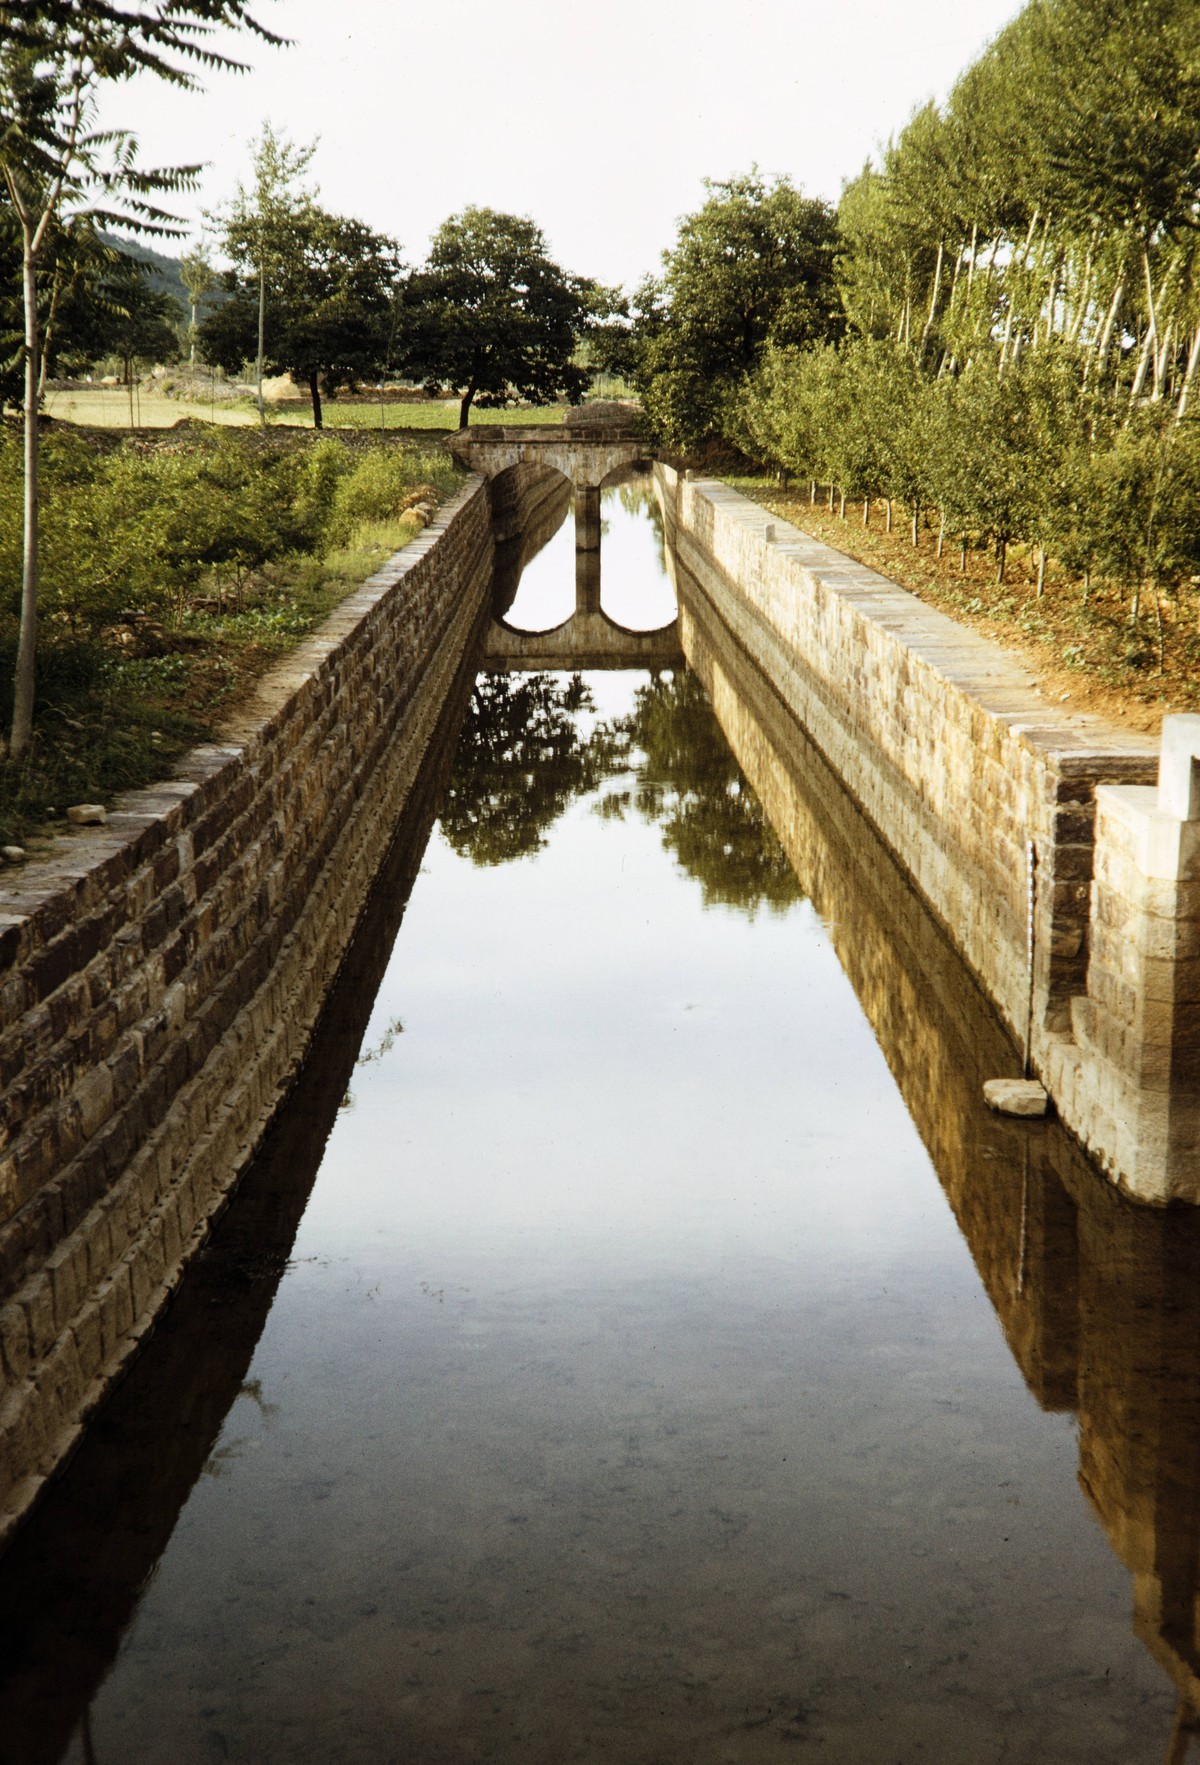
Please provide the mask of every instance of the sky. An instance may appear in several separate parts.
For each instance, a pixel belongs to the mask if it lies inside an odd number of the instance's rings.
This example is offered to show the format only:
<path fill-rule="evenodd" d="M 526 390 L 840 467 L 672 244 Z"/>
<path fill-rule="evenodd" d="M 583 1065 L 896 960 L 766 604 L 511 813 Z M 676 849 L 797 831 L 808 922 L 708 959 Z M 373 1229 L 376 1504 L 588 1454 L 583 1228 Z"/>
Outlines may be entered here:
<path fill-rule="evenodd" d="M 399 240 L 409 263 L 422 259 L 431 233 L 446 216 L 472 203 L 531 216 L 544 230 L 552 255 L 570 271 L 629 288 L 657 266 L 680 218 L 703 202 L 703 178 L 724 178 L 757 166 L 830 200 L 923 101 L 943 97 L 956 76 L 1019 9 L 1018 0 L 693 0 L 610 0 L 586 6 L 572 0 L 460 0 L 438 7 L 401 5 L 392 0 L 257 0 L 257 16 L 293 43 L 275 50 L 242 33 L 224 44 L 253 67 L 246 75 L 205 75 L 202 90 L 187 96 L 146 77 L 106 92 L 99 120 L 137 134 L 144 164 L 206 163 L 198 194 L 175 204 L 195 236 L 205 209 L 218 209 L 248 170 L 251 143 L 265 119 L 300 144 L 320 138 L 310 173 L 326 208 L 355 216 Z"/>

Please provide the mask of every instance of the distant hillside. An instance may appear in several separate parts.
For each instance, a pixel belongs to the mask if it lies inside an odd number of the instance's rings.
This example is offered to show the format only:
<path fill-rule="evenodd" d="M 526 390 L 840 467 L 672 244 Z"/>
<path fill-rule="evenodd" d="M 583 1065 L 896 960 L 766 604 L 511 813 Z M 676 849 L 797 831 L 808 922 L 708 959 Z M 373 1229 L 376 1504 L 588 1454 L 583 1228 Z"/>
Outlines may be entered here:
<path fill-rule="evenodd" d="M 126 255 L 146 265 L 150 274 L 150 281 L 154 287 L 168 294 L 177 301 L 185 318 L 190 314 L 189 297 L 182 279 L 180 259 L 155 250 L 141 241 L 115 235 L 103 235 L 105 241 Z M 222 297 L 218 290 L 201 302 L 200 313 L 201 318 L 214 305 L 219 303 Z"/>

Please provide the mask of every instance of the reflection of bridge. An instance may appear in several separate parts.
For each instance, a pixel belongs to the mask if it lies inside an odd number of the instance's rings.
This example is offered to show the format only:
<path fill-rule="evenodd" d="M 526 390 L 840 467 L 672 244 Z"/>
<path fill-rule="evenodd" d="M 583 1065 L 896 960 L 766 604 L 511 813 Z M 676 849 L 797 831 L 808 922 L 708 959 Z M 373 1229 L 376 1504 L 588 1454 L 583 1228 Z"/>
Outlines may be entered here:
<path fill-rule="evenodd" d="M 530 634 L 494 619 L 488 634 L 483 661 L 489 667 L 512 670 L 567 668 L 574 669 L 667 668 L 683 663 L 677 620 L 653 632 L 632 631 L 607 618 L 600 605 L 601 489 L 606 481 L 650 462 L 649 450 L 626 416 L 592 421 L 584 410 L 568 413 L 562 427 L 493 425 L 460 431 L 446 443 L 459 461 L 494 482 L 519 466 L 533 466 L 559 474 L 573 486 L 576 552 L 576 607 L 570 618 L 551 631 Z"/>

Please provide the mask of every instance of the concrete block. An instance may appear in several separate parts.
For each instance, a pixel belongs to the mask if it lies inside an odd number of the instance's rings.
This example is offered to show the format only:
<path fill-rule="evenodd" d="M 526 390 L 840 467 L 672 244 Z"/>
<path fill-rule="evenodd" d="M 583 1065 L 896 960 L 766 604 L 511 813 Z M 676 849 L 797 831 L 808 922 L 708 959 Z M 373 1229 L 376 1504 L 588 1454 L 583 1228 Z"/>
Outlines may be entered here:
<path fill-rule="evenodd" d="M 1158 783 L 1159 806 L 1165 813 L 1183 821 L 1200 820 L 1200 714 L 1176 715 L 1167 715 L 1162 723 Z"/>

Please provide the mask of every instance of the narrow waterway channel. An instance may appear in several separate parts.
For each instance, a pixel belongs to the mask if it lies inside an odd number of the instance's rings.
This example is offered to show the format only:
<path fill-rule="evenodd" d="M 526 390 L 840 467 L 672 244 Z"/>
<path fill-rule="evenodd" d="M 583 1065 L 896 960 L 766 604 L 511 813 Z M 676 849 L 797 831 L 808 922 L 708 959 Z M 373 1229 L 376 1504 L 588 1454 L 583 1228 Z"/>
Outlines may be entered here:
<path fill-rule="evenodd" d="M 1003 1123 L 982 1108 L 978 1082 L 1014 1058 L 971 983 L 872 833 L 710 623 L 692 673 L 480 676 L 455 750 L 433 759 L 418 808 L 398 839 L 293 1100 L 147 1348 L 0 1567 L 0 1760 L 6 1765 L 209 1765 L 209 1761 L 691 1765 L 807 1756 L 852 1765 L 1184 1761 L 1200 1530 L 1200 1243 L 1192 1217 L 1131 1209 L 1101 1182 L 1055 1125 Z M 633 484 L 605 494 L 604 608 L 624 625 L 655 628 L 675 610 L 649 497 Z M 571 611 L 570 521 L 528 569 L 507 621 L 544 630 Z"/>

